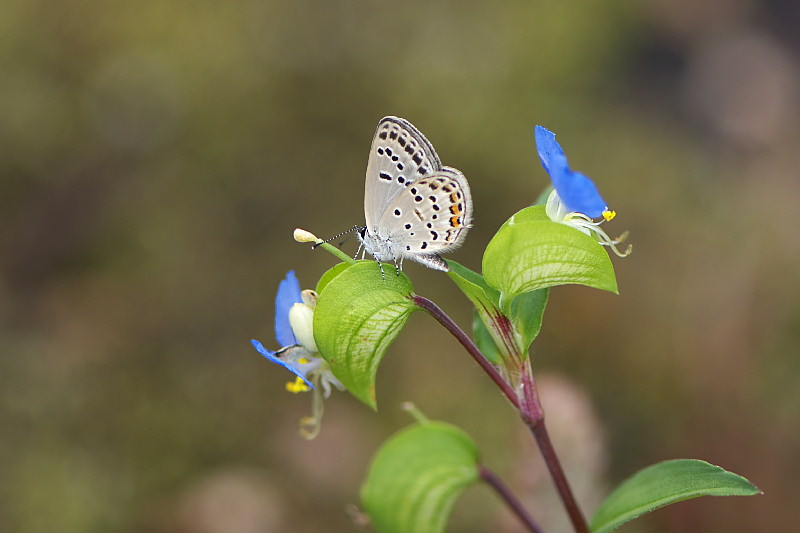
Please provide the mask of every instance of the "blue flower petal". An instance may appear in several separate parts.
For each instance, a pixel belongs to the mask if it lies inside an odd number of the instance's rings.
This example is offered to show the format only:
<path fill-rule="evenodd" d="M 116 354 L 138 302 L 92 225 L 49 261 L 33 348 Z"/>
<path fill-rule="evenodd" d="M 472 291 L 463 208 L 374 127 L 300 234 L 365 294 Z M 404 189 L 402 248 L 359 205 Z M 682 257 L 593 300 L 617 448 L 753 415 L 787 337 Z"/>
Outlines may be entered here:
<path fill-rule="evenodd" d="M 306 378 L 306 373 L 276 356 L 276 352 L 271 351 L 266 349 L 261 342 L 253 339 L 251 342 L 255 349 L 270 361 L 280 365 L 287 369 L 304 380 L 307 385 L 312 389 L 316 387 Z"/>
<path fill-rule="evenodd" d="M 594 182 L 587 176 L 581 173 L 573 171 L 567 167 L 560 172 L 558 176 L 551 176 L 558 196 L 570 212 L 582 213 L 591 218 L 599 218 L 608 209 L 608 205 L 600 194 Z"/>
<path fill-rule="evenodd" d="M 591 218 L 599 218 L 607 210 L 608 205 L 602 197 L 593 181 L 587 175 L 571 170 L 563 149 L 557 141 L 554 133 L 541 126 L 536 125 L 535 133 L 538 153 L 545 170 L 550 174 L 553 185 L 560 199 L 570 212 L 582 213 Z"/>
<path fill-rule="evenodd" d="M 566 167 L 567 163 L 564 151 L 560 145 L 556 140 L 555 134 L 549 130 L 541 126 L 537 125 L 535 128 L 535 135 L 538 153 L 543 166 L 548 173 L 552 175 L 551 169 L 558 168 L 562 165 Z"/>
<path fill-rule="evenodd" d="M 275 331 L 278 344 L 283 347 L 299 344 L 294 334 L 289 321 L 289 311 L 295 303 L 301 303 L 302 301 L 300 284 L 296 276 L 294 271 L 289 271 L 285 279 L 280 284 L 276 300 Z"/>

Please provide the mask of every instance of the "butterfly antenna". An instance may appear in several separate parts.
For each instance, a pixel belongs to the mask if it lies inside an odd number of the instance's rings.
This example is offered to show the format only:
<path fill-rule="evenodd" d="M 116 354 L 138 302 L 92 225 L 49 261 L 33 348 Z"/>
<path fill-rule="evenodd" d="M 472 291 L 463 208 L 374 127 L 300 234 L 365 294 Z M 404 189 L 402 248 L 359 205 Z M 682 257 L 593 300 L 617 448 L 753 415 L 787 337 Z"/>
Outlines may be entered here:
<path fill-rule="evenodd" d="M 315 249 L 319 246 L 324 243 L 328 243 L 350 233 L 361 231 L 362 227 L 356 225 L 351 229 L 343 232 L 335 236 L 320 242 L 313 244 L 311 249 Z"/>

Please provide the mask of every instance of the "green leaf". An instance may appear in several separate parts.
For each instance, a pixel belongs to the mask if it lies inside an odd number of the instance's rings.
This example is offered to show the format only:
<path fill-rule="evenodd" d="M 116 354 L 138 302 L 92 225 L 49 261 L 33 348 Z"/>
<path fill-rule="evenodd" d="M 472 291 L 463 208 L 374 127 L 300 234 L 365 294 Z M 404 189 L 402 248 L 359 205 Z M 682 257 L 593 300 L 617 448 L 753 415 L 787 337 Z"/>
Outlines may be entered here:
<path fill-rule="evenodd" d="M 499 307 L 500 292 L 488 284 L 482 275 L 466 267 L 455 261 L 447 259 L 447 262 L 450 267 L 448 274 L 462 291 L 473 303 L 490 306 Z"/>
<path fill-rule="evenodd" d="M 419 308 L 410 299 L 413 289 L 411 282 L 402 272 L 398 275 L 394 267 L 384 264 L 385 280 L 376 261 L 361 261 L 345 268 L 323 284 L 314 314 L 314 335 L 321 355 L 329 363 L 334 374 L 347 388 L 351 393 L 371 407 L 376 410 L 375 387 L 377 369 L 386 351 L 406 323 L 411 313 Z"/>
<path fill-rule="evenodd" d="M 513 300 L 510 317 L 516 331 L 521 335 L 524 348 L 526 352 L 541 330 L 544 313 L 548 299 L 549 293 L 549 288 L 545 288 L 521 294 Z"/>
<path fill-rule="evenodd" d="M 527 222 L 546 221 L 551 221 L 551 219 L 547 216 L 545 206 L 543 205 L 533 205 L 519 211 L 505 221 L 498 231 L 498 233 L 507 227 L 510 226 L 522 224 Z"/>
<path fill-rule="evenodd" d="M 561 284 L 581 284 L 617 293 L 617 286 L 613 266 L 606 250 L 591 237 L 572 227 L 549 220 L 544 213 L 544 206 L 534 206 L 522 210 L 506 222 L 489 243 L 484 254 L 483 269 L 485 279 L 488 284 L 501 291 L 500 308 L 509 315 L 513 299 L 521 294 Z"/>
<path fill-rule="evenodd" d="M 673 503 L 701 496 L 739 496 L 761 494 L 760 490 L 743 477 L 701 460 L 687 459 L 679 459 L 666 461 L 644 468 L 622 483 L 605 501 L 596 512 L 591 524 L 591 531 L 598 533 L 604 533 L 612 531 L 629 521 L 641 515 Z"/>
<path fill-rule="evenodd" d="M 500 292 L 489 286 L 481 275 L 454 261 L 447 260 L 450 267 L 448 275 L 471 301 L 488 330 L 494 337 L 493 322 L 501 313 L 499 306 Z M 495 339 L 501 343 L 500 339 Z"/>
<path fill-rule="evenodd" d="M 451 269 L 448 274 L 462 291 L 473 303 L 484 326 L 479 329 L 475 323 L 473 330 L 476 342 L 481 350 L 491 362 L 497 363 L 498 346 L 505 346 L 501 331 L 503 327 L 499 319 L 504 313 L 499 309 L 500 292 L 489 285 L 481 275 L 454 261 L 448 260 Z M 548 296 L 548 289 L 540 289 L 520 296 L 513 303 L 509 317 L 517 336 L 511 333 L 506 340 L 513 338 L 517 344 L 521 338 L 522 345 L 516 349 L 521 353 L 525 353 L 540 331 Z M 537 219 L 538 213 L 530 208 L 520 211 L 524 220 Z M 490 340 L 486 335 L 494 339 L 494 348 L 488 346 Z"/>
<path fill-rule="evenodd" d="M 362 502 L 376 530 L 383 533 L 396 532 L 434 533 L 443 531 L 453 506 L 458 497 L 467 486 L 479 480 L 478 467 L 479 455 L 476 444 L 467 434 L 452 425 L 439 422 L 424 422 L 410 427 L 396 434 L 381 447 L 374 458 L 361 493 Z"/>
<path fill-rule="evenodd" d="M 324 273 L 319 280 L 317 284 L 316 291 L 317 293 L 321 293 L 327 284 L 333 279 L 340 274 L 345 270 L 353 265 L 353 263 L 343 263 L 345 262 L 337 264 Z"/>
<path fill-rule="evenodd" d="M 502 357 L 494 339 L 483 320 L 479 312 L 475 309 L 473 320 L 473 337 L 478 348 L 491 363 L 499 366 L 502 362 Z"/>
<path fill-rule="evenodd" d="M 484 327 L 479 327 L 477 321 L 473 325 L 473 333 L 476 343 L 481 351 L 489 361 L 495 364 L 501 364 L 503 354 L 517 353 L 522 351 L 521 347 L 515 346 L 508 346 L 507 343 L 517 343 L 517 338 L 512 331 L 503 331 L 503 324 L 509 325 L 509 321 L 499 309 L 500 292 L 488 285 L 481 275 L 454 261 L 447 260 L 450 267 L 448 274 L 473 304 L 477 313 L 477 317 Z"/>

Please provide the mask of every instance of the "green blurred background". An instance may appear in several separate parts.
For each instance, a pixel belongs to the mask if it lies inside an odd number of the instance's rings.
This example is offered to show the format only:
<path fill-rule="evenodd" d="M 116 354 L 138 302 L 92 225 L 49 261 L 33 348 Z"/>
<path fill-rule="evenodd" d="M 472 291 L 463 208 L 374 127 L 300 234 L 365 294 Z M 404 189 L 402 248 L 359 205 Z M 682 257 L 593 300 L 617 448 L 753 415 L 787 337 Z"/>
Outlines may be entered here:
<path fill-rule="evenodd" d="M 532 202 L 549 181 L 536 156 L 532 126 L 542 124 L 558 133 L 574 167 L 594 177 L 619 217 L 607 226 L 612 235 L 630 229 L 635 252 L 616 263 L 621 296 L 573 286 L 555 289 L 533 355 L 554 439 L 588 514 L 618 481 L 649 463 L 676 457 L 701 458 L 747 476 L 766 493 L 755 498 L 694 500 L 656 513 L 625 531 L 785 531 L 797 528 L 800 466 L 800 269 L 800 241 L 792 214 L 799 204 L 800 5 L 790 0 L 440 2 L 359 0 L 304 1 L 4 0 L 0 13 L 0 531 L 350 531 L 356 529 L 358 493 L 370 456 L 384 439 L 411 421 L 398 404 L 411 399 L 430 417 L 453 422 L 477 438 L 488 464 L 500 471 L 549 530 L 568 527 L 531 441 L 499 393 L 453 340 L 429 316 L 415 315 L 386 357 L 378 378 L 379 414 L 337 391 L 328 402 L 321 436 L 311 443 L 297 436 L 297 420 L 310 412 L 310 396 L 284 393 L 289 374 L 265 362 L 248 343 L 257 337 L 273 348 L 273 304 L 278 282 L 292 268 L 309 288 L 335 259 L 291 240 L 296 226 L 326 237 L 363 222 L 363 181 L 369 144 L 379 118 L 392 113 L 409 119 L 431 139 L 445 163 L 461 169 L 471 182 L 476 225 L 455 259 L 478 270 L 484 246 L 507 216 Z M 456 508 L 450 530 L 520 531 L 487 488 L 471 488 Z M 464 326 L 472 320 L 466 301 L 445 276 L 409 263 L 417 292 L 434 299 Z"/>

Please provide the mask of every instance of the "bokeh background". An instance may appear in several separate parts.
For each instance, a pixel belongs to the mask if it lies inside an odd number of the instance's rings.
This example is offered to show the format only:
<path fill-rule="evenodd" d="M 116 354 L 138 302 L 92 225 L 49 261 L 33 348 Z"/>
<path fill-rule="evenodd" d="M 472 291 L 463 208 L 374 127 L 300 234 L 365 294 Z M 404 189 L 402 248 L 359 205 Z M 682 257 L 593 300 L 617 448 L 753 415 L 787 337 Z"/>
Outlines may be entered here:
<path fill-rule="evenodd" d="M 794 213 L 800 203 L 800 5 L 790 0 L 645 0 L 488 2 L 348 0 L 316 1 L 3 0 L 0 14 L 0 531 L 361 531 L 357 494 L 371 456 L 380 443 L 412 420 L 398 405 L 410 399 L 430 417 L 458 424 L 477 439 L 487 462 L 516 489 L 548 529 L 568 528 L 533 444 L 499 393 L 453 340 L 429 316 L 415 315 L 389 352 L 379 373 L 377 414 L 341 392 L 329 399 L 321 436 L 311 443 L 297 436 L 297 420 L 310 412 L 310 397 L 285 393 L 286 372 L 265 362 L 248 344 L 255 337 L 273 347 L 274 292 L 287 270 L 295 269 L 304 287 L 312 287 L 335 258 L 292 241 L 295 226 L 328 237 L 363 222 L 363 178 L 369 144 L 379 118 L 390 113 L 408 118 L 432 140 L 444 162 L 462 170 L 471 181 L 476 226 L 454 259 L 479 270 L 482 251 L 501 222 L 534 200 L 549 181 L 536 156 L 532 126 L 542 124 L 557 132 L 574 167 L 594 177 L 619 217 L 607 226 L 611 234 L 630 230 L 635 254 L 616 262 L 620 297 L 581 287 L 555 288 L 533 355 L 553 437 L 588 514 L 617 482 L 649 463 L 676 457 L 702 458 L 746 476 L 766 493 L 749 499 L 706 498 L 675 505 L 628 526 L 625 531 L 787 531 L 798 527 L 800 423 L 800 240 Z M 450 530 L 520 531 L 488 489 L 477 486 L 456 506 Z M 464 326 L 472 320 L 465 299 L 445 276 L 408 264 L 417 292 L 434 299 Z"/>

